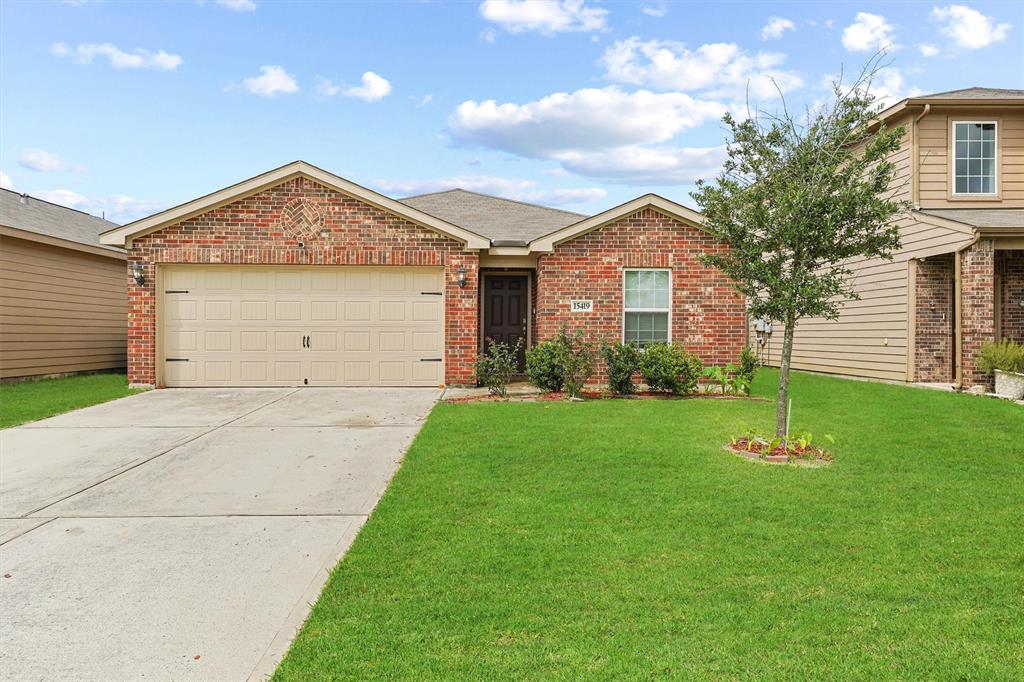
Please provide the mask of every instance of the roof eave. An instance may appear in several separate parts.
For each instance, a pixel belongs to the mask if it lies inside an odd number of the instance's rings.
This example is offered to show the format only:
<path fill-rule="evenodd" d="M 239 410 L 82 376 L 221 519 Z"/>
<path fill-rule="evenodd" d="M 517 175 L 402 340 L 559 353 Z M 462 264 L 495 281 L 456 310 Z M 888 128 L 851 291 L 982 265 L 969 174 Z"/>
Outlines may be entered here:
<path fill-rule="evenodd" d="M 382 210 L 398 215 L 426 228 L 464 242 L 467 249 L 473 250 L 486 249 L 491 244 L 489 239 L 349 181 L 303 161 L 296 161 L 286 165 L 145 218 L 105 232 L 100 235 L 100 243 L 118 246 L 130 246 L 131 240 L 260 192 L 270 187 L 301 176 L 355 197 Z"/>
<path fill-rule="evenodd" d="M 34 232 L 4 225 L 0 225 L 0 235 L 53 246 L 121 260 L 125 260 L 128 256 L 124 250 L 109 246 L 93 245 Z"/>

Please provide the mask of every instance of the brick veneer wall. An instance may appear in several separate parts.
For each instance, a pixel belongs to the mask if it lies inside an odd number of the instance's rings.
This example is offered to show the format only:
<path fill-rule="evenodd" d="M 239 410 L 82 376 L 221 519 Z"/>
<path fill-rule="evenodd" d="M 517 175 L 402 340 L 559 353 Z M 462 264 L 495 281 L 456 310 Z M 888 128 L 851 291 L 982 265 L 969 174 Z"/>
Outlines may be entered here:
<path fill-rule="evenodd" d="M 314 182 L 300 177 L 134 240 L 129 251 L 128 268 L 128 367 L 129 381 L 138 384 L 156 383 L 155 330 L 156 292 L 155 264 L 164 263 L 292 265 L 346 265 L 445 266 L 446 383 L 470 385 L 477 347 L 478 253 L 464 250 L 461 243 Z M 287 202 L 300 197 L 315 201 L 325 216 L 321 230 L 304 238 L 305 247 L 299 247 L 300 238 L 282 227 L 282 212 Z M 141 262 L 146 282 L 141 288 L 131 278 L 131 264 Z M 467 287 L 458 288 L 455 272 L 461 265 L 467 268 Z"/>
<path fill-rule="evenodd" d="M 671 328 L 673 339 L 700 355 L 706 364 L 722 365 L 736 360 L 745 342 L 745 302 L 724 274 L 697 261 L 697 254 L 715 252 L 725 247 L 708 233 L 680 222 L 654 209 L 646 208 L 606 226 L 557 246 L 553 252 L 538 259 L 536 333 L 537 340 L 545 340 L 555 335 L 563 321 L 572 329 L 583 328 L 591 340 L 620 340 L 622 336 L 623 288 L 622 269 L 627 268 L 670 268 L 672 272 L 672 313 Z M 592 313 L 569 313 L 569 302 L 572 298 L 593 300 L 594 308 Z"/>
<path fill-rule="evenodd" d="M 1024 250 L 1006 250 L 997 252 L 998 261 L 997 266 L 1001 276 L 1001 337 L 1024 343 L 1024 290 Z"/>
<path fill-rule="evenodd" d="M 915 376 L 912 380 L 926 382 L 953 382 L 954 330 L 953 284 L 954 280 L 954 256 L 949 254 L 914 261 L 915 272 Z"/>
<path fill-rule="evenodd" d="M 983 239 L 962 253 L 961 287 L 962 303 L 962 351 L 963 383 L 966 389 L 979 384 L 991 388 L 993 378 L 981 372 L 975 365 L 974 357 L 983 342 L 995 340 L 995 252 L 993 239 Z"/>

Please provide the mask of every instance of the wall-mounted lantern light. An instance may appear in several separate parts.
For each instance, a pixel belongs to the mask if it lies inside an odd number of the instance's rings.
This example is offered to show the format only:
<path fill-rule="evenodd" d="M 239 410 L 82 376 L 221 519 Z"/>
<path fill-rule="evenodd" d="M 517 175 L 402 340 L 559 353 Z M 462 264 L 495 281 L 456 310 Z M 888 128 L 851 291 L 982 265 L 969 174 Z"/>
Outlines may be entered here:
<path fill-rule="evenodd" d="M 143 269 L 141 263 L 137 262 L 133 262 L 131 266 L 131 270 L 132 276 L 137 285 L 141 287 L 145 285 L 145 279 Z"/>
<path fill-rule="evenodd" d="M 457 272 L 457 282 L 460 288 L 465 288 L 467 281 L 467 270 L 464 266 L 460 266 Z"/>

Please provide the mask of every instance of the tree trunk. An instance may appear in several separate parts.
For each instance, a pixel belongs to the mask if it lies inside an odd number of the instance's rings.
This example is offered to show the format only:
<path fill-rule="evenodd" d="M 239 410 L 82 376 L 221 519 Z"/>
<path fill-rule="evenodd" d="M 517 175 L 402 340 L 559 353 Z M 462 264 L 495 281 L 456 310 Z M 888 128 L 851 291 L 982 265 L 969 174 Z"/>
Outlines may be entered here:
<path fill-rule="evenodd" d="M 775 436 L 782 439 L 787 436 L 788 393 L 791 359 L 795 329 L 795 320 L 790 320 L 786 322 L 780 367 L 780 372 L 776 410 L 776 423 Z"/>

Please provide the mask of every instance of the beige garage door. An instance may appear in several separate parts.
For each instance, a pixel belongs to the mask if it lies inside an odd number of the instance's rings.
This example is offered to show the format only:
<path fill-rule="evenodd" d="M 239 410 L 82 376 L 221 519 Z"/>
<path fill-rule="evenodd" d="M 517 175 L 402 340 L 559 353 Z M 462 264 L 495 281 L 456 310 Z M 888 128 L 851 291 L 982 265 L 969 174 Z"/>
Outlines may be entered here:
<path fill-rule="evenodd" d="M 439 268 L 386 267 L 343 267 L 183 266 L 169 265 L 160 267 L 158 327 L 161 335 L 162 379 L 166 386 L 332 386 L 438 386 L 444 378 L 443 349 L 444 345 L 443 270 Z"/>

